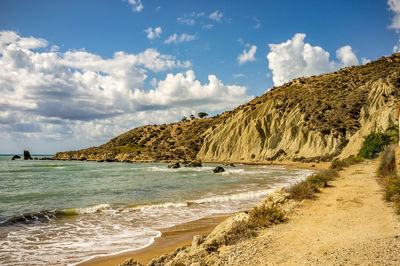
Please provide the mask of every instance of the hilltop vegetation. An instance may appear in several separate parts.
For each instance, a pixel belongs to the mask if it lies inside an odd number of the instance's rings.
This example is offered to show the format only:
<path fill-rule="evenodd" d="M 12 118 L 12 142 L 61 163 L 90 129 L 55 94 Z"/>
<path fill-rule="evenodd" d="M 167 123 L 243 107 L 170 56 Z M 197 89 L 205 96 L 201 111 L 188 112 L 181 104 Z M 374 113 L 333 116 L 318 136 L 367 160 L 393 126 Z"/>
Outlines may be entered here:
<path fill-rule="evenodd" d="M 133 129 L 121 135 L 98 147 L 93 147 L 78 151 L 71 151 L 63 153 L 57 153 L 55 158 L 63 159 L 86 160 L 115 161 L 190 161 L 194 160 L 203 143 L 204 136 L 207 130 L 214 127 L 229 116 L 229 112 L 225 114 L 211 118 L 196 119 L 189 121 L 170 124 L 154 125 L 147 125 Z"/>

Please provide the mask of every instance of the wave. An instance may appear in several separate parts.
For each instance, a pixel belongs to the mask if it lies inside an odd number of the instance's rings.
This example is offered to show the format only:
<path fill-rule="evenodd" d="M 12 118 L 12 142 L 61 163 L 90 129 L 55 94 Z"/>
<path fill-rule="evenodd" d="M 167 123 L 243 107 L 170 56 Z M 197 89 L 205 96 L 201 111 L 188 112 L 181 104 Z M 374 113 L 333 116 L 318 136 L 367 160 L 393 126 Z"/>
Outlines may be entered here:
<path fill-rule="evenodd" d="M 108 204 L 101 204 L 83 208 L 70 208 L 58 210 L 47 210 L 36 212 L 31 212 L 20 215 L 15 216 L 8 219 L 0 222 L 0 226 L 8 226 L 17 224 L 21 224 L 37 222 L 46 222 L 51 220 L 57 217 L 64 216 L 72 216 L 76 215 L 89 214 L 111 209 L 111 206 Z"/>
<path fill-rule="evenodd" d="M 8 219 L 0 222 L 0 226 L 7 226 L 16 224 L 27 223 L 48 221 L 56 217 L 58 211 L 54 210 L 44 210 L 46 211 L 34 212 L 26 213 L 24 214 L 15 216 Z"/>
<path fill-rule="evenodd" d="M 70 208 L 64 209 L 57 211 L 57 214 L 68 216 L 76 215 L 89 214 L 111 209 L 111 206 L 108 204 L 98 204 L 100 205 L 89 206 L 91 207 L 79 208 Z"/>
<path fill-rule="evenodd" d="M 144 211 L 151 211 L 157 209 L 180 209 L 185 207 L 198 205 L 199 206 L 207 204 L 240 201 L 255 198 L 259 198 L 268 194 L 273 190 L 279 187 L 287 186 L 306 178 L 313 171 L 305 170 L 300 172 L 299 176 L 287 180 L 279 184 L 275 183 L 271 187 L 262 189 L 254 190 L 254 188 L 243 188 L 242 190 L 232 191 L 232 193 L 220 195 L 210 194 L 206 197 L 198 199 L 188 200 L 180 202 L 170 202 L 160 203 L 148 202 L 128 204 L 115 210 L 109 203 L 104 203 L 86 207 L 74 208 L 68 208 L 56 210 L 47 210 L 36 212 L 31 212 L 12 217 L 4 221 L 0 221 L 0 226 L 5 226 L 22 223 L 45 222 L 57 217 L 66 216 L 82 215 L 108 211 L 112 213 Z M 261 171 L 245 171 L 242 169 L 229 169 L 223 173 L 224 175 L 259 174 Z M 150 168 L 151 169 L 157 168 L 156 171 L 176 171 L 176 169 L 169 169 L 154 167 Z M 212 169 L 213 168 L 208 166 L 206 170 Z"/>

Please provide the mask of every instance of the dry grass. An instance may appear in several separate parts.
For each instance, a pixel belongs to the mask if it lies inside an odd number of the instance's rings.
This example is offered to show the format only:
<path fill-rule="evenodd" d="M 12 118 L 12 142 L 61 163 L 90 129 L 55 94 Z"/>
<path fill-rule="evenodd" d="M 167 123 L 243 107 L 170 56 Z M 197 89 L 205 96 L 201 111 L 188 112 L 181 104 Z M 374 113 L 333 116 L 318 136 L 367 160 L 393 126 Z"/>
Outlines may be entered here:
<path fill-rule="evenodd" d="M 395 150 L 398 144 L 393 144 L 386 147 L 381 156 L 378 167 L 378 174 L 379 180 L 384 189 L 384 193 L 385 200 L 389 201 L 394 203 L 396 208 L 397 213 L 400 214 L 400 178 L 397 174 L 396 170 L 395 155 Z"/>
<path fill-rule="evenodd" d="M 209 253 L 215 251 L 222 245 L 231 245 L 236 243 L 241 240 L 246 239 L 257 236 L 257 229 L 268 227 L 274 224 L 278 224 L 283 222 L 286 220 L 284 214 L 278 206 L 266 207 L 268 206 L 256 206 L 248 212 L 248 220 L 244 220 L 236 222 L 225 235 L 221 242 L 214 241 L 208 244 L 204 247 Z"/>
<path fill-rule="evenodd" d="M 329 181 L 333 180 L 337 175 L 337 170 L 326 170 L 310 176 L 305 180 L 296 184 L 295 184 L 288 188 L 289 193 L 291 198 L 300 201 L 306 199 L 314 199 L 316 193 L 320 192 L 320 188 L 327 187 Z"/>
<path fill-rule="evenodd" d="M 344 168 L 361 162 L 365 160 L 361 156 L 357 156 L 353 155 L 343 160 L 336 160 L 332 161 L 331 165 L 330 165 L 329 169 L 336 170 L 338 171 L 343 169 Z"/>
<path fill-rule="evenodd" d="M 267 227 L 273 224 L 277 224 L 281 223 L 285 221 L 285 217 L 283 212 L 277 207 L 275 207 L 257 206 L 250 210 L 249 215 L 249 221 L 248 225 L 250 228 L 254 228 Z"/>

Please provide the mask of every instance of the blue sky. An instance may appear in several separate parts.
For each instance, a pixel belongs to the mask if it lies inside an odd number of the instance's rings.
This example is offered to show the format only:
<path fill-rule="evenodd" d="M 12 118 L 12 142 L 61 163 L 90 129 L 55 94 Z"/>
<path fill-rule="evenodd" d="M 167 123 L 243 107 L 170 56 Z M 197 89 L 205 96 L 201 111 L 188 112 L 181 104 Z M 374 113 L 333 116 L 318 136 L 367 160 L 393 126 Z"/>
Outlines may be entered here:
<path fill-rule="evenodd" d="M 16 153 L 27 147 L 37 153 L 50 153 L 100 144 L 131 128 L 142 125 L 178 121 L 182 116 L 203 111 L 214 114 L 230 109 L 266 92 L 270 88 L 300 76 L 306 76 L 333 71 L 341 67 L 362 64 L 399 50 L 400 0 L 328 1 L 195 1 L 152 0 L 39 1 L 1 0 L 0 5 L 0 105 L 0 153 Z"/>

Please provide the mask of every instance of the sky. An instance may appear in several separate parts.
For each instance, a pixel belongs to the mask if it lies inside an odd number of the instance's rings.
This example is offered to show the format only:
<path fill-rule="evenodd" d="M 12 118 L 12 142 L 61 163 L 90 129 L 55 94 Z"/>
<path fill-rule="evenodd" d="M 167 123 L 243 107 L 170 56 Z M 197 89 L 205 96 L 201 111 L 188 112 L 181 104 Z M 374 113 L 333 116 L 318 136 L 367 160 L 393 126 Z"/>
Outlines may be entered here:
<path fill-rule="evenodd" d="M 36 154 L 48 154 L 100 145 L 128 130 L 143 125 L 176 122 L 184 116 L 205 112 L 211 116 L 233 108 L 263 94 L 271 88 L 297 78 L 331 72 L 346 66 L 359 65 L 400 51 L 400 0 L 310 0 L 306 1 L 286 0 L 247 0 L 204 1 L 186 0 L 36 0 L 0 0 L 0 153 L 21 153 L 25 148 Z"/>

